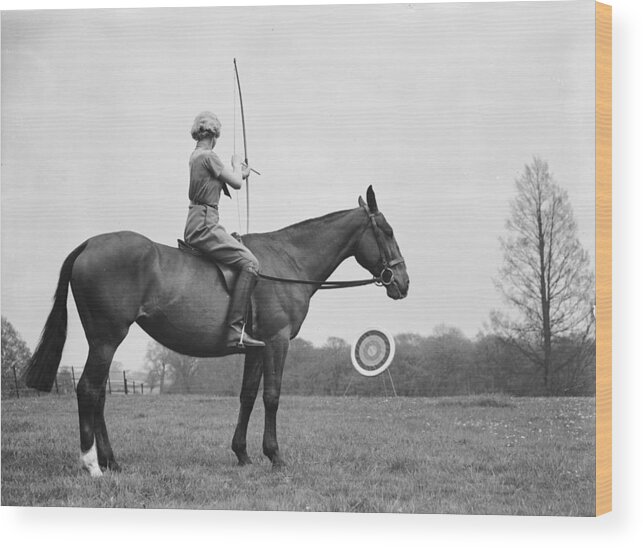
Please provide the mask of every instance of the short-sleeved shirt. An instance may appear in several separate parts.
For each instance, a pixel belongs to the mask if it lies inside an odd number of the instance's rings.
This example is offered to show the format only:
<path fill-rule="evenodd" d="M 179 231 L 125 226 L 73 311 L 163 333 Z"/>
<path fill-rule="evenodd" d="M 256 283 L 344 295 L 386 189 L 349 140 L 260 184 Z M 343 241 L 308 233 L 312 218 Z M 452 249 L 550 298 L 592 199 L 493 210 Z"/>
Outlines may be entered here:
<path fill-rule="evenodd" d="M 211 206 L 218 205 L 222 188 L 224 184 L 219 178 L 224 168 L 224 165 L 216 154 L 211 150 L 200 148 L 196 148 L 190 157 L 189 163 L 190 171 L 189 199 L 194 203 L 210 205 Z"/>

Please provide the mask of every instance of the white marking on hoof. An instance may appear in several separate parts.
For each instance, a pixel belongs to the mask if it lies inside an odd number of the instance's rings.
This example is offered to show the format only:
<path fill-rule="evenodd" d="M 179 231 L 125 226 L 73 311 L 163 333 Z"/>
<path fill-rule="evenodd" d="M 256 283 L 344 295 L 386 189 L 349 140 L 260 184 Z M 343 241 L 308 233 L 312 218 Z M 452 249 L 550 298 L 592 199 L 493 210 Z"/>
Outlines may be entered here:
<path fill-rule="evenodd" d="M 103 474 L 98 463 L 96 445 L 95 439 L 92 446 L 88 451 L 84 453 L 81 452 L 80 460 L 82 468 L 87 471 L 88 471 L 91 477 L 101 477 Z"/>

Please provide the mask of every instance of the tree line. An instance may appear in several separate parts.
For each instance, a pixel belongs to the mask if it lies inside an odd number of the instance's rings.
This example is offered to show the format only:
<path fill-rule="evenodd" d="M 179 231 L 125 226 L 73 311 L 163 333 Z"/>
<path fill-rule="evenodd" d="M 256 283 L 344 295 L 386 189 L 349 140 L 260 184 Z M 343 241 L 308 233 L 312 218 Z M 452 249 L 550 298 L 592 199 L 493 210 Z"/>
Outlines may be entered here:
<path fill-rule="evenodd" d="M 586 343 L 585 352 L 578 353 L 573 340 L 556 342 L 553 354 L 562 357 L 545 387 L 540 369 L 517 349 L 495 334 L 480 334 L 472 340 L 455 327 L 439 326 L 428 336 L 406 333 L 395 336 L 396 352 L 389 371 L 398 396 L 433 397 L 488 393 L 503 393 L 521 396 L 561 395 L 574 396 L 594 395 L 594 342 Z M 350 344 L 339 338 L 332 337 L 319 347 L 304 339 L 296 338 L 291 343 L 284 369 L 282 393 L 296 395 L 341 395 L 382 396 L 393 392 L 388 376 L 384 372 L 384 380 L 362 377 L 351 367 Z M 148 384 L 166 393 L 206 393 L 224 396 L 238 396 L 243 370 L 243 356 L 230 356 L 222 358 L 200 359 L 181 356 L 151 341 L 148 351 Z M 570 348 L 574 348 L 575 359 L 569 359 Z"/>

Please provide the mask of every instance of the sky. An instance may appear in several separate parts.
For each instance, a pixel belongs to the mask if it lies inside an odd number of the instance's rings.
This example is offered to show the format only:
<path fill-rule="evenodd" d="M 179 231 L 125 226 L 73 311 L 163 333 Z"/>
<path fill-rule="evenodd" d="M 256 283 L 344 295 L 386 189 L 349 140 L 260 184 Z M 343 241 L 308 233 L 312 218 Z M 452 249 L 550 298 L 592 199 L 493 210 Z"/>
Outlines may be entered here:
<path fill-rule="evenodd" d="M 300 336 L 320 345 L 332 335 L 350 342 L 367 328 L 380 327 L 395 333 L 412 332 L 427 336 L 441 323 L 457 327 L 472 338 L 483 328 L 491 310 L 505 306 L 492 282 L 503 259 L 498 238 L 504 234 L 516 177 L 535 154 L 547 160 L 557 182 L 568 191 L 583 243 L 594 261 L 594 2 L 585 0 L 572 2 L 149 9 L 2 12 L 1 309 L 33 351 L 47 316 L 63 259 L 75 246 L 95 234 L 127 229 L 172 246 L 182 235 L 187 212 L 188 158 L 194 146 L 188 130 L 200 110 L 213 110 L 224 125 L 216 151 L 226 163 L 233 152 L 243 153 L 241 120 L 234 82 L 233 57 L 238 61 L 245 111 L 249 163 L 263 174 L 250 179 L 250 231 L 271 231 L 305 219 L 353 207 L 373 184 L 379 205 L 393 227 L 411 279 L 409 296 L 403 301 L 390 301 L 381 288 L 370 287 L 321 292 L 314 296 Z M 83 367 L 87 346 L 71 295 L 69 333 L 62 364 Z M 115 356 L 128 369 L 140 369 L 150 338 L 135 325 Z M 230 231 L 246 231 L 244 189 L 221 204 L 222 224 Z M 335 279 L 364 278 L 366 274 L 351 258 L 335 272 Z"/>

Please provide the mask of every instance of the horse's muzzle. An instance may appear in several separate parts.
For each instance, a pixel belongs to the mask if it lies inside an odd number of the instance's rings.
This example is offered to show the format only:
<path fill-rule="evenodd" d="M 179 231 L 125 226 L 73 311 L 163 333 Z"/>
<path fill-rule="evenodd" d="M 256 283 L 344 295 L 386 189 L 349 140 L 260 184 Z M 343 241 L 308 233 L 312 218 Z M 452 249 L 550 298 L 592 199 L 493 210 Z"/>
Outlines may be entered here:
<path fill-rule="evenodd" d="M 409 284 L 407 280 L 403 287 L 399 284 L 397 279 L 393 278 L 390 283 L 385 286 L 387 291 L 387 296 L 392 299 L 397 300 L 403 299 L 407 296 L 408 292 L 408 286 Z"/>

